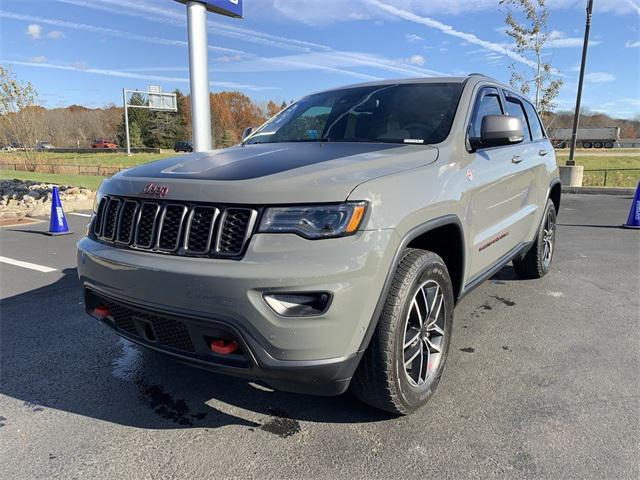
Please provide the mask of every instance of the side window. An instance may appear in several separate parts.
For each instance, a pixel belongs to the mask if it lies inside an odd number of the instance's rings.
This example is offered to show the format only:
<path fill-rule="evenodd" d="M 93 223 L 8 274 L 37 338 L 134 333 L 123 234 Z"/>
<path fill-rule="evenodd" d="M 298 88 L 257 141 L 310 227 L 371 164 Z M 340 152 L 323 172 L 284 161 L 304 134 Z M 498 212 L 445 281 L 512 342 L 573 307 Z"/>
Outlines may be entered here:
<path fill-rule="evenodd" d="M 473 138 L 479 138 L 481 135 L 481 126 L 483 118 L 488 115 L 502 115 L 503 113 L 498 92 L 495 88 L 486 88 L 481 90 L 477 98 L 476 103 L 469 128 L 469 135 Z"/>
<path fill-rule="evenodd" d="M 529 129 L 528 124 L 527 118 L 521 101 L 514 97 L 506 96 L 506 108 L 508 115 L 513 116 L 519 117 L 523 123 L 524 133 L 525 140 L 531 140 L 531 134 Z"/>
<path fill-rule="evenodd" d="M 525 109 L 529 122 L 531 132 L 532 140 L 539 140 L 544 138 L 545 136 L 540 119 L 532 104 L 528 102 L 524 102 Z"/>

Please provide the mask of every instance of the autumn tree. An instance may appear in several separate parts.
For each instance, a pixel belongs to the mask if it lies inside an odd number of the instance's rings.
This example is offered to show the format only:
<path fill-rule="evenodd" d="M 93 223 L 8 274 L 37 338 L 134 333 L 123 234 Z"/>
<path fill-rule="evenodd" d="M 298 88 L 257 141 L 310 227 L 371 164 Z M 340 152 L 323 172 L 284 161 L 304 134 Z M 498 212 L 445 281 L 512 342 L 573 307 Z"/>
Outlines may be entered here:
<path fill-rule="evenodd" d="M 543 51 L 549 44 L 548 21 L 549 11 L 544 0 L 500 0 L 499 4 L 507 6 L 507 14 L 505 20 L 507 27 L 506 33 L 515 41 L 515 51 L 529 61 L 530 67 L 522 71 L 518 70 L 514 64 L 510 64 L 511 76 L 511 85 L 525 95 L 532 93 L 536 108 L 543 116 L 547 116 L 555 107 L 555 100 L 562 85 L 562 80 L 553 78 L 554 70 L 550 63 L 544 61 Z"/>
<path fill-rule="evenodd" d="M 221 93 L 210 94 L 211 106 L 211 116 L 214 142 L 217 146 L 221 146 L 223 137 L 226 143 L 230 141 L 233 144 L 239 142 L 243 130 L 247 127 L 256 127 L 262 124 L 266 120 L 263 114 L 260 110 L 250 98 L 240 92 L 219 92 Z"/>
<path fill-rule="evenodd" d="M 267 116 L 270 118 L 274 116 L 278 113 L 283 109 L 282 105 L 277 105 L 273 100 L 269 100 L 268 104 L 267 105 Z"/>
<path fill-rule="evenodd" d="M 18 80 L 10 69 L 0 65 L 0 121 L 7 140 L 19 144 L 23 147 L 23 156 L 26 168 L 31 171 L 35 170 L 38 155 L 35 148 L 42 133 L 44 109 L 38 105 L 38 93 L 30 82 L 25 83 Z"/>

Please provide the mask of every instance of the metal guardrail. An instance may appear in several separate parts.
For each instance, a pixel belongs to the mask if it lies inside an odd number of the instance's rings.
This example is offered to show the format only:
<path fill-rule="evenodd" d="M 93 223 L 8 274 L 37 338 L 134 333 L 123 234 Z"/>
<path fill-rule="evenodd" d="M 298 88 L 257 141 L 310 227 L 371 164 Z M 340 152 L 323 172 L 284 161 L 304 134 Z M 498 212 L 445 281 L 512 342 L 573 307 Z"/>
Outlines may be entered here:
<path fill-rule="evenodd" d="M 612 168 L 610 169 L 585 169 L 583 173 L 598 172 L 604 172 L 603 178 L 603 182 L 602 187 L 607 186 L 608 172 L 619 172 L 634 171 L 639 172 L 637 177 L 640 177 L 640 168 Z"/>

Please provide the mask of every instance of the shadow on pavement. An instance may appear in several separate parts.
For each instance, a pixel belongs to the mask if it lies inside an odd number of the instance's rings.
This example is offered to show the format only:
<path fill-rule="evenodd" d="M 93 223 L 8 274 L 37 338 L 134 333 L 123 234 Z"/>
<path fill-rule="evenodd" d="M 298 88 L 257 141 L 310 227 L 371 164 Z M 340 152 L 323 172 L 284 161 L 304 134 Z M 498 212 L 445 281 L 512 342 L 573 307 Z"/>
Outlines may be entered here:
<path fill-rule="evenodd" d="M 576 227 L 595 228 L 616 229 L 621 229 L 622 225 L 621 224 L 613 225 L 609 225 L 577 224 L 568 224 L 558 223 L 558 226 L 571 227 Z"/>
<path fill-rule="evenodd" d="M 80 287 L 75 269 L 65 269 L 62 278 L 50 285 L 2 300 L 2 334 L 0 338 L 0 393 L 22 401 L 24 407 L 34 413 L 49 408 L 128 426 L 150 429 L 202 427 L 216 428 L 227 425 L 253 426 L 286 437 L 287 429 L 295 431 L 298 420 L 329 423 L 373 422 L 393 418 L 357 401 L 348 394 L 338 397 L 315 397 L 270 391 L 245 380 L 220 375 L 180 364 L 171 359 L 123 340 L 84 312 Z"/>

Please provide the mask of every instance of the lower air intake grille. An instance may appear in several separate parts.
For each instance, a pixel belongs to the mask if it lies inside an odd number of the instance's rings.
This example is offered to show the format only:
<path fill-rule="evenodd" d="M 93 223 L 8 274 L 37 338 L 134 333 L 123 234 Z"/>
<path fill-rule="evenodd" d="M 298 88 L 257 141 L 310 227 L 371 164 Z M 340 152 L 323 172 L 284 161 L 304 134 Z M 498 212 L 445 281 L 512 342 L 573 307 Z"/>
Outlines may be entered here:
<path fill-rule="evenodd" d="M 142 338 L 147 341 L 156 342 L 167 347 L 191 353 L 196 352 L 187 329 L 184 324 L 179 321 L 172 318 L 157 315 L 147 312 L 140 312 L 115 303 L 109 302 L 108 306 L 115 323 L 118 328 L 129 335 Z"/>
<path fill-rule="evenodd" d="M 109 196 L 102 199 L 98 207 L 92 230 L 96 239 L 102 242 L 116 245 L 121 248 L 127 248 L 174 255 L 239 258 L 243 255 L 254 229 L 258 215 L 258 209 L 180 203 L 160 201 L 146 201 L 119 197 Z"/>

